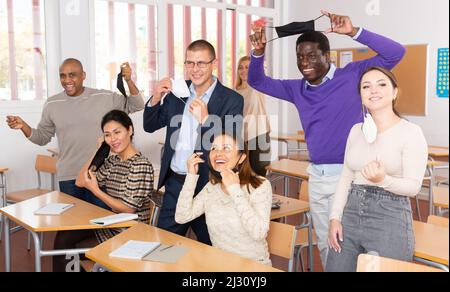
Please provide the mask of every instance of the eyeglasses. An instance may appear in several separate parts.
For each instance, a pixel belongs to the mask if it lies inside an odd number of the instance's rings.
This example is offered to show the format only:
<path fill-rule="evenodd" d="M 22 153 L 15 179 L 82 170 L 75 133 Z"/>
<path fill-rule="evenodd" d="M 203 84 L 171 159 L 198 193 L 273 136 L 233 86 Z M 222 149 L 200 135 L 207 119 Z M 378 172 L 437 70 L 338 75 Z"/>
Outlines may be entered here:
<path fill-rule="evenodd" d="M 196 64 L 198 68 L 203 69 L 207 68 L 208 66 L 209 65 L 215 61 L 215 59 L 212 60 L 208 62 L 200 61 L 199 62 L 185 61 L 184 64 L 186 68 L 191 69 L 195 67 Z"/>

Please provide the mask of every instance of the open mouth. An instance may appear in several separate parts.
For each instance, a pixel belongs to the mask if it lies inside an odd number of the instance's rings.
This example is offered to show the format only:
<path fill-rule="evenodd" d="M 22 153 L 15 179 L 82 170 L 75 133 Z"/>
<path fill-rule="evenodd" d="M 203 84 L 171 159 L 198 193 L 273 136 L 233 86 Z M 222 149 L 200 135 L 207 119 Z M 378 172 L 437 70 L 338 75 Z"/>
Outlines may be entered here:
<path fill-rule="evenodd" d="M 304 74 L 310 74 L 314 72 L 316 70 L 312 69 L 303 69 L 302 72 Z"/>
<path fill-rule="evenodd" d="M 379 97 L 372 97 L 368 99 L 371 101 L 379 101 L 383 98 Z"/>
<path fill-rule="evenodd" d="M 227 161 L 223 159 L 217 159 L 215 160 L 214 161 L 214 162 L 217 166 L 226 165 Z"/>

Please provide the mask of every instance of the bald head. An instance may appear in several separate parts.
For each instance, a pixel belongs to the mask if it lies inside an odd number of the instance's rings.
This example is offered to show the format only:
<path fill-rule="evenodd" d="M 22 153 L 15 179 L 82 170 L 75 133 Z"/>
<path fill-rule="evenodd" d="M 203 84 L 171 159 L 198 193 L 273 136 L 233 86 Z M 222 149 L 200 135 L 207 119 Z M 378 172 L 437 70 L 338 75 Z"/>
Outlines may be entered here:
<path fill-rule="evenodd" d="M 83 72 L 84 72 L 84 69 L 82 63 L 78 60 L 73 58 L 69 58 L 65 60 L 64 60 L 60 67 L 60 69 L 66 65 L 74 65 L 78 67 L 79 67 L 80 71 Z"/>

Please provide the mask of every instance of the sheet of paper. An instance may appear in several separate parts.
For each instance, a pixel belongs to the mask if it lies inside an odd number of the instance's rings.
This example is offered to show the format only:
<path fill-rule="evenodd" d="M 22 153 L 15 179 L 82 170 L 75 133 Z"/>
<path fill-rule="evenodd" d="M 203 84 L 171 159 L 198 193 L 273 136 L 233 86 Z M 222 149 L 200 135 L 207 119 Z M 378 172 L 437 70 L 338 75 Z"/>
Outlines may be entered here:
<path fill-rule="evenodd" d="M 342 51 L 340 55 L 340 68 L 344 68 L 349 64 L 353 62 L 353 52 L 351 51 Z"/>

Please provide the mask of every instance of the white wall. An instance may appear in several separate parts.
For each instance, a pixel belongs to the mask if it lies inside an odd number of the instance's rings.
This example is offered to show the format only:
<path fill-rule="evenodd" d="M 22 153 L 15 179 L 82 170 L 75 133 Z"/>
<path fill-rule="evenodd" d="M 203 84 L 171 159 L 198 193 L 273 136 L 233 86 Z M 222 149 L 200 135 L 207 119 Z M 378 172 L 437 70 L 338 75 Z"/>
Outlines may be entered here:
<path fill-rule="evenodd" d="M 414 44 L 430 44 L 428 76 L 429 80 L 427 101 L 428 113 L 425 117 L 406 117 L 411 121 L 421 126 L 425 134 L 429 144 L 449 147 L 449 100 L 436 98 L 437 48 L 449 48 L 449 0 L 441 0 L 426 1 L 420 0 L 341 0 L 337 1 L 317 0 L 286 0 L 289 4 L 289 15 L 285 22 L 310 20 L 320 15 L 320 10 L 324 9 L 337 14 L 347 15 L 351 17 L 354 25 L 363 27 L 396 40 L 405 45 Z M 300 75 L 295 63 L 295 45 L 296 37 L 289 39 L 288 53 L 283 64 L 289 64 L 285 75 L 290 78 L 296 78 Z M 334 35 L 329 35 L 332 48 L 360 47 L 361 45 L 347 37 Z M 289 119 L 295 123 L 299 119 L 294 108 L 290 107 L 288 114 Z M 367 12 L 367 6 L 379 8 L 379 15 L 370 16 Z"/>

